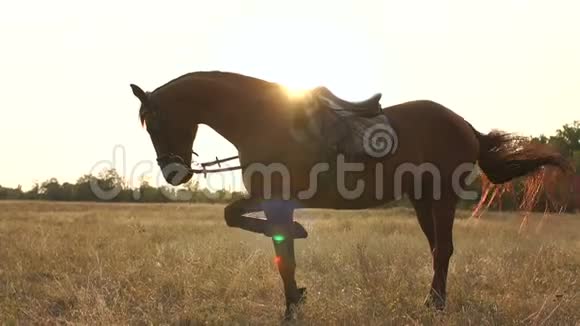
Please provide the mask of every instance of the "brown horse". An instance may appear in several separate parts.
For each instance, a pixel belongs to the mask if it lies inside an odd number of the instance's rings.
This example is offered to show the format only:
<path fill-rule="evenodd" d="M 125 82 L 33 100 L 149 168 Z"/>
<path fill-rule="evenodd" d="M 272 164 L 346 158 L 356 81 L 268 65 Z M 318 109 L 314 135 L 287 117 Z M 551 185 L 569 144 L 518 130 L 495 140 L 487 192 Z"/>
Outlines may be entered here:
<path fill-rule="evenodd" d="M 306 138 L 296 136 L 297 117 L 306 110 L 305 101 L 292 97 L 278 84 L 238 74 L 222 72 L 194 72 L 177 78 L 151 92 L 145 92 L 136 85 L 131 85 L 134 95 L 141 101 L 140 120 L 146 125 L 165 179 L 172 185 L 182 184 L 192 177 L 191 162 L 192 147 L 199 123 L 208 125 L 232 143 L 238 150 L 247 197 L 229 204 L 224 211 L 226 225 L 270 236 L 279 232 L 285 237 L 273 239 L 279 270 L 284 284 L 287 319 L 293 315 L 294 307 L 304 299 L 304 289 L 296 286 L 295 274 L 294 239 L 307 237 L 307 233 L 299 223 L 293 221 L 293 211 L 297 208 L 364 209 L 381 205 L 406 195 L 412 201 L 420 226 L 428 241 L 432 255 L 434 274 L 427 302 L 439 310 L 445 306 L 448 266 L 453 250 L 452 231 L 456 206 L 469 173 L 465 167 L 477 163 L 493 183 L 502 183 L 537 170 L 544 165 L 554 165 L 568 172 L 570 166 L 559 154 L 547 147 L 533 146 L 513 147 L 510 135 L 500 133 L 481 134 L 460 116 L 439 104 L 429 101 L 413 101 L 389 107 L 383 110 L 396 137 L 396 149 L 385 154 L 349 157 L 323 146 L 316 146 Z M 266 220 L 248 217 L 243 214 L 264 210 Z M 378 96 L 364 103 L 351 106 L 367 107 L 378 102 Z"/>

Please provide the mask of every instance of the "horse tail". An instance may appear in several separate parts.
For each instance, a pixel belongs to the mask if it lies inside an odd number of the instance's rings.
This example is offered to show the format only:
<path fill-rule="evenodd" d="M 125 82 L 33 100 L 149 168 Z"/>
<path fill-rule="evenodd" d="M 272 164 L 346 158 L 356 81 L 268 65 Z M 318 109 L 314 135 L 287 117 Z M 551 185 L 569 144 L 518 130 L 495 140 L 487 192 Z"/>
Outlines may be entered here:
<path fill-rule="evenodd" d="M 544 166 L 554 166 L 560 169 L 565 174 L 572 173 L 574 169 L 570 162 L 562 155 L 551 146 L 544 144 L 534 143 L 522 137 L 515 136 L 511 134 L 497 131 L 493 131 L 487 134 L 481 134 L 470 125 L 478 139 L 480 144 L 480 149 L 478 163 L 483 172 L 493 184 L 501 184 L 509 181 L 515 178 L 528 175 L 538 170 Z"/>

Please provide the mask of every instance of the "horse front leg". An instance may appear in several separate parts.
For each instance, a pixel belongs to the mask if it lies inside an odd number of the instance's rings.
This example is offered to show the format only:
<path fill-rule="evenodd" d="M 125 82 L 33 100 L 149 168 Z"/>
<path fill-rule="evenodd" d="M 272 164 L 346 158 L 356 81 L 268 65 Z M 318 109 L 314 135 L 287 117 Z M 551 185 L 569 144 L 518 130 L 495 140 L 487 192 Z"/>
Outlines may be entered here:
<path fill-rule="evenodd" d="M 229 227 L 236 227 L 248 231 L 265 235 L 269 237 L 273 237 L 273 232 L 272 223 L 263 219 L 244 216 L 246 214 L 264 210 L 261 200 L 253 198 L 243 198 L 235 201 L 224 208 L 224 216 L 226 223 Z M 288 229 L 294 239 L 302 238 L 306 238 L 308 234 L 304 228 L 300 223 L 291 221 L 291 225 Z"/>
<path fill-rule="evenodd" d="M 226 223 L 229 227 L 233 227 L 240 228 L 247 231 L 264 234 L 267 229 L 267 221 L 260 219 L 244 216 L 244 214 L 261 211 L 260 201 L 252 198 L 244 198 L 235 201 L 224 208 L 224 216 Z"/>
<path fill-rule="evenodd" d="M 264 212 L 270 224 L 270 230 L 276 255 L 275 262 L 283 282 L 286 304 L 285 319 L 294 319 L 296 314 L 296 307 L 305 300 L 305 288 L 298 288 L 295 278 L 296 261 L 294 247 L 294 240 L 297 235 L 305 238 L 307 236 L 306 232 L 301 225 L 293 221 L 293 217 L 294 207 L 291 201 L 269 201 L 263 203 Z M 296 225 L 303 229 L 297 234 Z"/>

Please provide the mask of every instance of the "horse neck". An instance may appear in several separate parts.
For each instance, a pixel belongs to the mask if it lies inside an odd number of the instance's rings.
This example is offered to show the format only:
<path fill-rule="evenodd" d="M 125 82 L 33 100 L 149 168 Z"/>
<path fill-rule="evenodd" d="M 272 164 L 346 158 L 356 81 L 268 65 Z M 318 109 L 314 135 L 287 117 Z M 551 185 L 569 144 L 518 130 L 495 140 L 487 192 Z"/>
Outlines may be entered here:
<path fill-rule="evenodd" d="M 286 123 L 287 104 L 284 100 L 285 96 L 279 96 L 277 89 L 265 89 L 263 90 L 252 90 L 257 93 L 245 94 L 237 91 L 229 96 L 217 96 L 213 105 L 204 111 L 204 115 L 200 122 L 209 126 L 235 146 L 240 152 L 244 152 L 248 157 L 259 147 L 265 144 L 276 144 L 285 141 L 285 131 L 288 127 Z"/>
<path fill-rule="evenodd" d="M 247 141 L 244 132 L 246 128 L 242 127 L 249 124 L 245 122 L 248 117 L 247 115 L 253 113 L 247 113 L 245 115 L 234 107 L 228 105 L 227 100 L 226 103 L 221 104 L 217 104 L 211 108 L 207 108 L 207 112 L 200 118 L 199 122 L 208 126 L 218 133 L 237 148 L 241 147 Z"/>
<path fill-rule="evenodd" d="M 208 126 L 218 133 L 239 149 L 248 142 L 250 132 L 247 132 L 255 127 L 253 122 L 255 116 L 262 116 L 260 105 L 249 105 L 246 103 L 251 103 L 245 96 L 241 96 L 236 92 L 227 89 L 222 92 L 221 90 L 216 90 L 205 93 L 206 98 L 205 103 L 208 105 L 200 110 L 199 122 Z"/>
<path fill-rule="evenodd" d="M 175 98 L 186 99 L 179 102 L 180 109 L 182 116 L 187 118 L 194 124 L 205 124 L 213 129 L 238 148 L 248 142 L 248 130 L 255 127 L 255 117 L 264 116 L 264 106 L 250 104 L 256 102 L 249 100 L 251 95 L 258 91 L 242 84 L 236 87 L 217 81 L 192 78 L 177 85 L 176 90 L 171 96 Z"/>

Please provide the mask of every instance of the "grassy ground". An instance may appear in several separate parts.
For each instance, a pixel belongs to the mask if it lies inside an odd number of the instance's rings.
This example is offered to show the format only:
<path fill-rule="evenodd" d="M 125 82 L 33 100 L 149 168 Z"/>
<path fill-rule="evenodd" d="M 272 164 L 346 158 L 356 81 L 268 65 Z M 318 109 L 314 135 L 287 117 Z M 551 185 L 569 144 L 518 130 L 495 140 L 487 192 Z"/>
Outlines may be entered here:
<path fill-rule="evenodd" d="M 68 322 L 76 324 L 278 324 L 283 311 L 283 296 L 280 281 L 273 262 L 273 249 L 269 239 L 224 226 L 222 205 L 60 204 L 36 202 L 0 202 L 0 320 L 6 323 L 42 323 Z M 477 325 L 532 324 L 580 325 L 580 216 L 534 216 L 523 232 L 519 233 L 520 219 L 514 214 L 485 214 L 482 220 L 458 219 L 455 225 L 455 251 L 450 268 L 448 309 L 443 313 L 434 313 L 422 305 L 431 277 L 431 262 L 427 244 L 411 211 L 406 209 L 393 209 L 386 211 L 299 211 L 297 216 L 310 232 L 310 239 L 297 241 L 299 285 L 308 287 L 309 298 L 301 313 L 301 323 L 322 325 L 433 324 Z"/>

